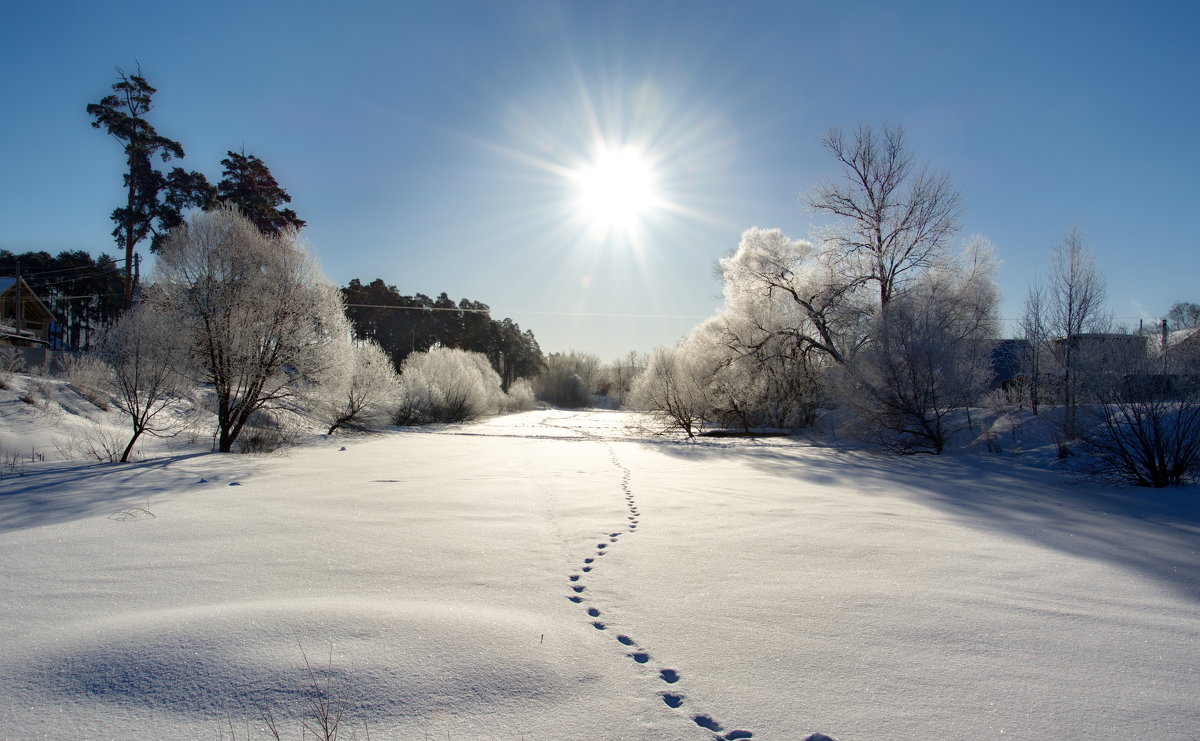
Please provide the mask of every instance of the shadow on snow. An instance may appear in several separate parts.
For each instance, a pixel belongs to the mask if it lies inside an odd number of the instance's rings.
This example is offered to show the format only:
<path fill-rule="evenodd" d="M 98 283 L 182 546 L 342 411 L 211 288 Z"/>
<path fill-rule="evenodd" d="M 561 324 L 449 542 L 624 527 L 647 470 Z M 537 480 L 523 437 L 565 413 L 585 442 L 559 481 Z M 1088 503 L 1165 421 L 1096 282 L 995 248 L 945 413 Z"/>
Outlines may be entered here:
<path fill-rule="evenodd" d="M 780 441 L 731 443 L 726 442 L 642 440 L 664 454 L 690 459 L 738 461 L 777 475 L 820 486 L 846 486 L 869 496 L 896 497 L 941 510 L 963 525 L 1021 539 L 1079 557 L 1105 562 L 1147 576 L 1200 603 L 1200 485 L 1166 489 L 1114 488 L 1076 479 L 1064 472 L 1030 467 L 1013 458 L 972 454 L 939 456 L 897 456 L 846 448 Z"/>

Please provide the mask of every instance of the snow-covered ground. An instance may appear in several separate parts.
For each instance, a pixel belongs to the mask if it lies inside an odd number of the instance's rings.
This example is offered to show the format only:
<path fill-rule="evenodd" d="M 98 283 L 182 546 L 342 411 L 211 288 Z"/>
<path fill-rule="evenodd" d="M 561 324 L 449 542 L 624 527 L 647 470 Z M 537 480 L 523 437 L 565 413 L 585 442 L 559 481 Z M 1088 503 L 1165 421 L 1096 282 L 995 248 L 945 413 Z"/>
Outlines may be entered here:
<path fill-rule="evenodd" d="M 257 708 L 273 707 L 287 738 L 299 738 L 307 658 L 320 682 L 346 705 L 342 738 L 560 740 L 801 739 L 817 731 L 838 739 L 1196 739 L 1200 723 L 1200 491 L 1099 490 L 1006 456 L 892 457 L 782 439 L 677 441 L 639 433 L 634 414 L 540 410 L 474 424 L 314 440 L 273 456 L 209 455 L 202 435 L 149 446 L 142 462 L 127 466 L 58 462 L 52 442 L 100 415 L 61 387 L 42 389 L 54 399 L 40 406 L 19 401 L 25 378 L 0 397 L 0 738 L 191 739 L 268 738 Z"/>

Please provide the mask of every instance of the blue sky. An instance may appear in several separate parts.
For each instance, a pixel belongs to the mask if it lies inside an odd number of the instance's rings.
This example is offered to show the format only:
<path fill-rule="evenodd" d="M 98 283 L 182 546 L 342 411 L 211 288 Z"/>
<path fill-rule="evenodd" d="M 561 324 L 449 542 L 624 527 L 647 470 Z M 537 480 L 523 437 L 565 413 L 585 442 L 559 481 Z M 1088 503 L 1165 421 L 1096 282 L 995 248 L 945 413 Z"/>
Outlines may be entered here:
<path fill-rule="evenodd" d="M 0 49 L 7 75 L 0 129 L 0 249 L 115 252 L 108 215 L 121 199 L 119 144 L 91 127 L 84 106 L 108 93 L 116 67 L 141 69 L 158 91 L 151 122 L 188 151 L 181 164 L 218 179 L 225 150 L 242 148 L 263 158 L 292 196 L 314 250 L 334 283 L 382 278 L 402 291 L 481 300 L 535 333 L 547 351 L 588 350 L 607 358 L 676 341 L 720 303 L 713 267 L 749 226 L 778 227 L 801 239 L 819 219 L 798 203 L 798 194 L 837 172 L 816 138 L 828 128 L 888 121 L 904 125 L 919 157 L 948 172 L 963 194 L 963 239 L 978 232 L 992 239 L 1002 261 L 1003 317 L 1017 317 L 1028 281 L 1046 270 L 1050 248 L 1078 225 L 1108 280 L 1111 309 L 1125 324 L 1163 315 L 1175 300 L 1200 301 L 1198 230 L 1200 7 L 1193 3 L 1029 3 L 497 2 L 463 3 L 59 2 L 13 4 L 4 13 Z M 647 214 L 636 236 L 599 234 L 579 217 L 571 171 L 591 158 L 597 140 L 644 150 L 666 207 Z"/>

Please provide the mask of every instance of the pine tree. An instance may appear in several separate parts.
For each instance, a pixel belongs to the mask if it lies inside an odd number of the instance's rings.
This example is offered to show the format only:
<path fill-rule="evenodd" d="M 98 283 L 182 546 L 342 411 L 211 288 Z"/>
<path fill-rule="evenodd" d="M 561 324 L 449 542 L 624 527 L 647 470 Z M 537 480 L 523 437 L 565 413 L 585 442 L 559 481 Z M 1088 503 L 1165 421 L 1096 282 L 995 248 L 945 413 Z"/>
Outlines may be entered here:
<path fill-rule="evenodd" d="M 302 228 L 305 224 L 292 209 L 279 207 L 292 201 L 291 197 L 278 183 L 264 162 L 255 155 L 230 151 L 227 158 L 220 161 L 224 167 L 223 178 L 217 185 L 217 196 L 222 202 L 237 206 L 241 213 L 266 235 L 277 235 L 289 228 Z"/>
<path fill-rule="evenodd" d="M 206 206 L 212 203 L 213 189 L 201 173 L 185 171 L 177 166 L 166 176 L 153 165 L 155 156 L 165 162 L 185 156 L 182 144 L 157 133 L 145 117 L 152 109 L 152 99 L 156 91 L 143 76 L 139 67 L 137 73 L 127 74 L 118 68 L 118 81 L 112 85 L 113 93 L 86 107 L 94 128 L 102 128 L 123 144 L 128 168 L 123 177 L 126 190 L 126 203 L 112 212 L 111 218 L 116 225 L 112 233 L 125 254 L 124 300 L 127 307 L 130 303 L 133 289 L 133 265 L 136 245 L 148 237 L 152 238 L 151 251 L 157 251 L 168 230 L 182 222 L 181 210 L 192 205 Z"/>

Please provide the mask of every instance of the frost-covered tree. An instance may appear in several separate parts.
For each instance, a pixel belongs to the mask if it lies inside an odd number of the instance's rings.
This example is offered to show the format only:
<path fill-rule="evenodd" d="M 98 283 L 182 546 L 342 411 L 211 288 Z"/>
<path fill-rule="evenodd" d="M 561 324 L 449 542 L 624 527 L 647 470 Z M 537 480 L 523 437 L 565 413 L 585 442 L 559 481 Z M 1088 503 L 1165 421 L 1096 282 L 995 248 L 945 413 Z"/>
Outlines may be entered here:
<path fill-rule="evenodd" d="M 342 366 L 335 379 L 321 392 L 316 411 L 322 422 L 329 425 L 328 435 L 339 429 L 356 430 L 370 430 L 388 423 L 398 389 L 398 377 L 390 359 L 378 344 L 372 341 L 347 344 Z"/>
<path fill-rule="evenodd" d="M 867 322 L 873 310 L 866 278 L 845 273 L 841 251 L 828 241 L 818 247 L 806 241 L 792 240 L 778 229 L 746 229 L 735 252 L 719 262 L 725 302 L 718 316 L 694 330 L 691 345 L 706 358 L 712 369 L 711 416 L 722 424 L 744 427 L 803 427 L 812 423 L 820 395 L 819 380 L 828 367 L 844 363 L 866 339 Z"/>
<path fill-rule="evenodd" d="M 953 416 L 977 400 L 990 382 L 990 339 L 995 337 L 998 291 L 994 282 L 995 264 L 985 240 L 972 242 L 961 262 L 929 272 L 893 299 L 876 318 L 869 347 L 848 363 L 841 398 L 861 415 L 874 439 L 899 452 L 931 452 L 939 455 L 958 428 Z"/>
<path fill-rule="evenodd" d="M 501 388 L 501 379 L 483 354 L 456 349 L 439 347 L 423 352 L 409 354 L 401 367 L 397 408 L 395 420 L 397 424 L 423 424 L 433 422 L 460 422 L 498 413 L 507 408 L 507 398 Z"/>
<path fill-rule="evenodd" d="M 120 462 L 126 462 L 135 444 L 143 434 L 158 437 L 169 437 L 175 435 L 176 425 L 168 409 L 185 391 L 186 382 L 182 372 L 185 360 L 183 343 L 173 316 L 155 311 L 145 304 L 139 304 L 125 314 L 111 327 L 102 334 L 98 344 L 100 356 L 108 367 L 105 377 L 115 400 L 114 405 L 128 417 L 132 428 L 130 438 L 120 457 Z"/>
<path fill-rule="evenodd" d="M 227 453 L 254 412 L 287 404 L 315 385 L 325 382 L 339 366 L 338 355 L 349 332 L 339 290 L 328 283 L 294 230 L 268 237 L 230 205 L 207 212 L 193 212 L 188 222 L 172 231 L 164 245 L 155 268 L 155 290 L 148 301 L 152 309 L 172 318 L 178 330 L 189 337 L 189 370 L 195 381 L 211 384 L 215 396 L 218 450 Z"/>
<path fill-rule="evenodd" d="M 740 330 L 739 344 L 748 350 L 772 338 L 785 338 L 800 351 L 816 350 L 840 365 L 862 340 L 861 329 L 865 313 L 860 290 L 867 280 L 862 276 L 847 273 L 836 249 L 816 248 L 809 242 L 789 239 L 781 230 L 753 227 L 743 233 L 737 250 L 718 264 L 724 283 L 725 311 Z"/>
<path fill-rule="evenodd" d="M 677 428 L 692 437 L 703 429 L 713 405 L 709 395 L 713 372 L 710 358 L 704 357 L 686 342 L 671 348 L 657 348 L 652 352 L 647 366 L 634 383 L 629 395 L 628 406 L 633 409 L 652 413 L 667 423 L 669 428 Z"/>
<path fill-rule="evenodd" d="M 871 281 L 877 289 L 879 305 L 884 307 L 901 291 L 907 281 L 919 278 L 925 269 L 938 265 L 945 255 L 952 238 L 959 230 L 959 195 L 947 174 L 916 165 L 903 128 L 886 124 L 878 129 L 864 124 L 849 135 L 834 127 L 820 140 L 826 149 L 841 165 L 843 178 L 822 184 L 803 199 L 816 211 L 838 217 L 829 239 L 846 258 L 843 273 Z"/>

